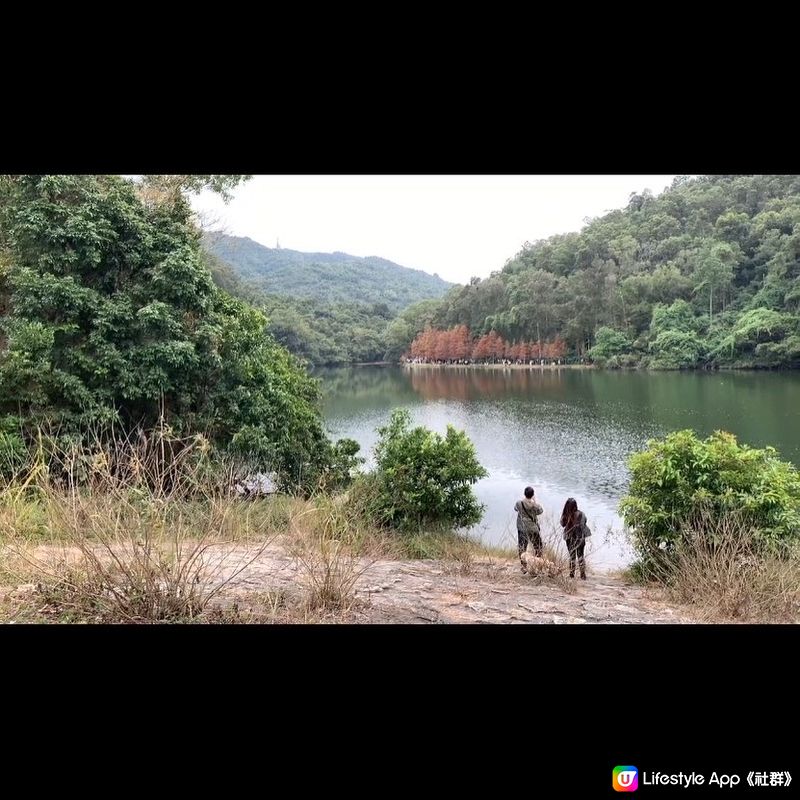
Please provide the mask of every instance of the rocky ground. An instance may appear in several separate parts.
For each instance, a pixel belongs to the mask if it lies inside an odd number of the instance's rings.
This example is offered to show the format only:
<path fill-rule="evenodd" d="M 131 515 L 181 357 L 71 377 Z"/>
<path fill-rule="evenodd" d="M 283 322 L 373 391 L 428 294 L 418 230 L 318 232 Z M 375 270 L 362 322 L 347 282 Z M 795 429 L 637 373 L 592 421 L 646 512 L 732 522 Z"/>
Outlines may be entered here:
<path fill-rule="evenodd" d="M 589 574 L 586 581 L 576 581 L 572 592 L 566 590 L 556 579 L 537 578 L 521 574 L 518 562 L 498 559 L 478 559 L 468 564 L 455 564 L 432 561 L 362 561 L 358 567 L 365 570 L 355 583 L 356 604 L 346 621 L 368 623 L 536 623 L 555 624 L 610 623 L 684 623 L 692 621 L 689 617 L 640 588 L 626 584 L 622 579 L 608 575 Z M 271 547 L 230 584 L 228 598 L 253 596 L 268 589 L 292 593 L 310 580 L 302 567 L 289 554 L 277 547 Z"/>
<path fill-rule="evenodd" d="M 401 623 L 405 624 L 446 623 L 628 624 L 686 623 L 694 621 L 687 614 L 641 588 L 627 584 L 617 576 L 589 573 L 587 581 L 570 582 L 560 578 L 534 577 L 520 573 L 519 562 L 500 558 L 477 557 L 461 561 L 346 559 L 338 565 L 355 580 L 345 611 L 301 611 L 315 578 L 318 582 L 323 572 L 318 562 L 311 569 L 277 542 L 267 546 L 245 570 L 235 575 L 218 597 L 221 611 L 236 609 L 236 618 L 247 621 L 294 622 Z M 24 606 L 37 601 L 34 583 L 11 585 L 0 587 L 0 607 L 5 621 L 45 621 L 19 613 Z M 215 580 L 230 577 L 253 556 L 253 551 L 242 547 L 227 548 L 214 557 Z M 45 561 L 51 548 L 38 548 L 33 557 Z M 61 559 L 65 554 L 63 547 L 58 553 Z"/>

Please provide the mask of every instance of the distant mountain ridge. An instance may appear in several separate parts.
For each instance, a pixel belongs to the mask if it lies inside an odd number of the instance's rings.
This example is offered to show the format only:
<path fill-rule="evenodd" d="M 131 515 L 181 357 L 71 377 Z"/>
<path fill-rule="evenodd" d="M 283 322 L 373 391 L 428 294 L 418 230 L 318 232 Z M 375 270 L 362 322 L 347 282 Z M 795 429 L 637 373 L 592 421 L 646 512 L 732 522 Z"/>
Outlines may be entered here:
<path fill-rule="evenodd" d="M 378 256 L 358 257 L 339 251 L 331 253 L 311 253 L 281 248 L 269 248 L 247 237 L 239 237 L 213 232 L 204 237 L 205 248 L 229 266 L 240 278 L 264 292 L 294 297 L 309 297 L 333 303 L 358 301 L 368 303 L 385 303 L 391 310 L 396 312 L 420 300 L 441 298 L 454 284 L 423 271 L 402 266 Z"/>

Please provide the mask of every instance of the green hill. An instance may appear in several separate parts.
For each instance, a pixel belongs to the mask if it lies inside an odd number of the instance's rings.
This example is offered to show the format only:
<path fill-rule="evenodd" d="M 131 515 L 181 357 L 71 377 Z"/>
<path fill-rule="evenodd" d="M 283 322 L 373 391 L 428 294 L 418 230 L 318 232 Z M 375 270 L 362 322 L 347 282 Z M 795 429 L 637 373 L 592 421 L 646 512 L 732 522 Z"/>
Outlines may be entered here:
<path fill-rule="evenodd" d="M 527 245 L 490 278 L 452 289 L 429 318 L 434 329 L 447 330 L 466 325 L 473 339 L 494 332 L 513 348 L 514 343 L 560 339 L 566 343 L 568 358 L 591 357 L 597 364 L 659 368 L 738 367 L 800 367 L 800 175 L 719 175 L 677 178 L 669 189 L 657 196 L 647 191 L 632 194 L 627 207 L 592 220 L 579 232 L 558 235 Z M 401 352 L 419 332 L 419 326 L 407 326 L 394 336 L 394 352 Z"/>
<path fill-rule="evenodd" d="M 270 329 L 277 340 L 294 354 L 315 365 L 357 363 L 397 359 L 405 348 L 407 339 L 429 323 L 432 312 L 442 297 L 424 299 L 408 306 L 398 313 L 385 302 L 360 302 L 356 300 L 322 299 L 265 292 L 261 281 L 240 277 L 238 271 L 206 248 L 202 255 L 215 283 L 224 290 L 263 310 L 269 318 Z"/>
<path fill-rule="evenodd" d="M 216 233 L 206 235 L 204 243 L 206 249 L 230 266 L 233 272 L 252 287 L 271 295 L 282 295 L 297 298 L 311 298 L 330 303 L 344 302 L 383 303 L 394 313 L 420 300 L 442 297 L 454 284 L 420 270 L 406 268 L 385 259 L 373 256 L 362 258 L 340 252 L 330 253 L 306 253 L 289 249 L 267 247 L 245 237 L 236 237 Z"/>

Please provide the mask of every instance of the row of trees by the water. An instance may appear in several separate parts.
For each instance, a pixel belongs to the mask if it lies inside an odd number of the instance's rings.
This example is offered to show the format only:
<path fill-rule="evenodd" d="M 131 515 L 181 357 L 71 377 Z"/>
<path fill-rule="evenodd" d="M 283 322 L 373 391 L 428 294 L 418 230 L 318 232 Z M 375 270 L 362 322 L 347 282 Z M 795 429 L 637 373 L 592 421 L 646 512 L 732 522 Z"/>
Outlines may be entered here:
<path fill-rule="evenodd" d="M 600 366 L 668 369 L 710 367 L 800 367 L 800 175 L 722 175 L 694 177 L 680 176 L 660 196 L 648 191 L 632 194 L 627 207 L 587 221 L 582 230 L 529 243 L 488 279 L 473 278 L 467 285 L 452 288 L 441 302 L 431 301 L 405 309 L 386 329 L 387 357 L 399 359 L 428 327 L 445 332 L 464 325 L 477 339 L 493 333 L 506 342 L 521 343 L 564 340 L 568 358 L 589 358 Z"/>
<path fill-rule="evenodd" d="M 557 336 L 554 341 L 507 341 L 494 330 L 474 339 L 466 325 L 460 325 L 448 330 L 438 330 L 428 327 L 414 339 L 405 357 L 409 360 L 424 362 L 470 363 L 496 363 L 502 361 L 509 361 L 517 363 L 526 363 L 533 360 L 550 362 L 562 360 L 567 352 L 566 343 Z"/>

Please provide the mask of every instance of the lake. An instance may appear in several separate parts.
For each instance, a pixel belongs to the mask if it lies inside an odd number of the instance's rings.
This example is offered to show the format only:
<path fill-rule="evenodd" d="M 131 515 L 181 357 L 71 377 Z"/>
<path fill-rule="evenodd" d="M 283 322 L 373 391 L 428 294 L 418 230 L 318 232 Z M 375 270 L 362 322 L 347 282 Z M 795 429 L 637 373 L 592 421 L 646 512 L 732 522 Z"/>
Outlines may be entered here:
<path fill-rule="evenodd" d="M 587 546 L 587 561 L 598 571 L 620 568 L 633 559 L 616 507 L 628 486 L 627 456 L 645 446 L 647 439 L 688 427 L 704 436 L 716 429 L 728 430 L 750 446 L 776 446 L 782 457 L 800 466 L 800 373 L 738 372 L 643 373 L 574 369 L 367 366 L 319 369 L 313 374 L 322 380 L 326 421 L 334 437 L 350 437 L 359 442 L 369 465 L 377 437 L 376 428 L 386 423 L 393 408 L 408 407 L 414 421 L 443 434 L 448 423 L 467 431 L 488 474 L 474 489 L 486 508 L 483 520 L 469 534 L 490 543 L 516 547 L 516 514 L 512 507 L 526 485 L 532 485 L 546 512 L 544 530 L 554 530 L 567 496 L 576 498 L 594 533 Z"/>

